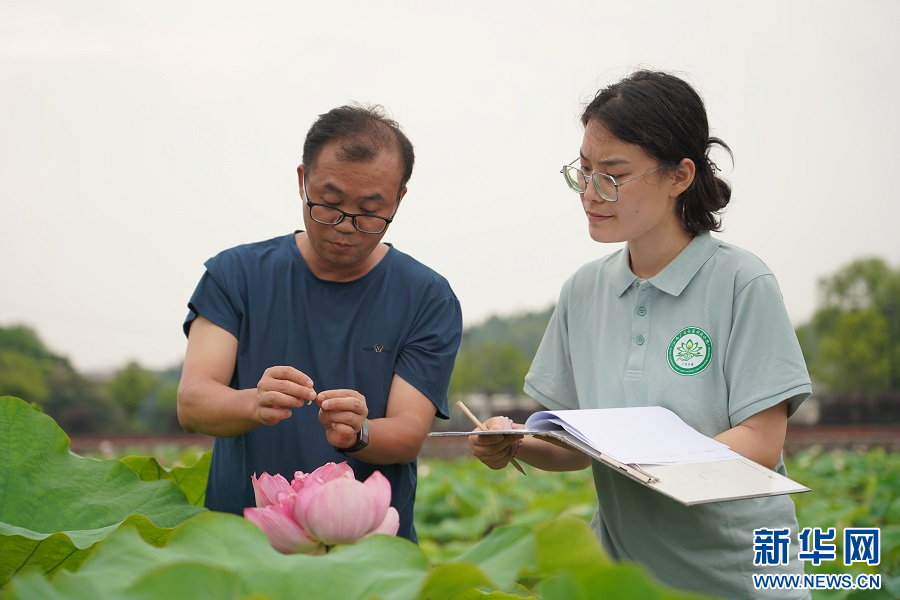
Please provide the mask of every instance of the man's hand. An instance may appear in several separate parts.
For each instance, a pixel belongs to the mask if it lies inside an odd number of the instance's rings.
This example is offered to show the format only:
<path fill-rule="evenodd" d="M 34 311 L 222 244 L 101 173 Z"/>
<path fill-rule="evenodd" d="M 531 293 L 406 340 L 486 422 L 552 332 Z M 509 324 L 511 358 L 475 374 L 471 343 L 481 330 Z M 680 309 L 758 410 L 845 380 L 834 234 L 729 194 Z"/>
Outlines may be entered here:
<path fill-rule="evenodd" d="M 265 425 L 273 425 L 293 415 L 290 409 L 300 407 L 316 399 L 316 393 L 311 379 L 299 370 L 288 366 L 275 366 L 267 369 L 264 373 L 257 386 L 256 407 L 257 416 L 260 422 Z"/>
<path fill-rule="evenodd" d="M 359 431 L 368 415 L 368 410 L 365 397 L 355 390 L 343 389 L 323 391 L 314 397 L 319 407 L 319 421 L 325 429 L 327 439 L 330 444 L 338 448 L 350 448 L 356 443 Z"/>

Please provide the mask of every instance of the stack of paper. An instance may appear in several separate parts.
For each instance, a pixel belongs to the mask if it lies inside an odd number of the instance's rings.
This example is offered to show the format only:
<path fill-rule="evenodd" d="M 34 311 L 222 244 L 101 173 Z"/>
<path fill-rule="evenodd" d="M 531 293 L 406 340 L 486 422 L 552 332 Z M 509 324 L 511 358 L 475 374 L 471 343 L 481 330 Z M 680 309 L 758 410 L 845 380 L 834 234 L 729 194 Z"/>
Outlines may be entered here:
<path fill-rule="evenodd" d="M 600 451 L 597 442 L 602 440 L 602 452 L 623 464 L 673 464 L 714 461 L 736 458 L 737 454 L 725 445 L 694 430 L 671 410 L 657 406 L 623 408 L 541 411 L 530 416 L 525 424 L 526 430 L 545 431 L 564 429 L 586 444 Z"/>

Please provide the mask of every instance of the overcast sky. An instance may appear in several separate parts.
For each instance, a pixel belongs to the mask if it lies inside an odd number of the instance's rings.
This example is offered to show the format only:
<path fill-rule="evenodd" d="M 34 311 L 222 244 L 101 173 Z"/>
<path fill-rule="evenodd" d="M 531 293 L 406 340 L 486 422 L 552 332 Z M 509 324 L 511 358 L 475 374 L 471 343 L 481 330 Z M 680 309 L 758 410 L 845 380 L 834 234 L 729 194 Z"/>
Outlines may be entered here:
<path fill-rule="evenodd" d="M 380 103 L 400 122 L 416 147 L 417 159 L 409 191 L 385 240 L 446 275 L 461 301 L 467 326 L 489 317 L 545 308 L 555 301 L 561 284 L 579 265 L 619 248 L 590 241 L 578 197 L 566 189 L 558 169 L 577 156 L 581 140 L 580 111 L 596 90 L 643 66 L 678 73 L 694 84 L 707 103 L 712 130 L 732 147 L 736 163 L 716 157 L 734 191 L 720 238 L 753 251 L 775 271 L 795 326 L 808 320 L 817 305 L 817 281 L 862 256 L 878 256 L 900 269 L 900 201 L 897 191 L 900 90 L 900 1 L 763 1 L 590 1 L 316 2 L 129 1 L 0 0 L 0 327 L 22 323 L 34 327 L 47 345 L 84 371 L 119 367 L 133 359 L 153 369 L 176 365 L 183 357 L 185 307 L 208 258 L 226 247 L 285 234 L 303 226 L 296 176 L 304 134 L 318 114 L 347 102 Z"/>

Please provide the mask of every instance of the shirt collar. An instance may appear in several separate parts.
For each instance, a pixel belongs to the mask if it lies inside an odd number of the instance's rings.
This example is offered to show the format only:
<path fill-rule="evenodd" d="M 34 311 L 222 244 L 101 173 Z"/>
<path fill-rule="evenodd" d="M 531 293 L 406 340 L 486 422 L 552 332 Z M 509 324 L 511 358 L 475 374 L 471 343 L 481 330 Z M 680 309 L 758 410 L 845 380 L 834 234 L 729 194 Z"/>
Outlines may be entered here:
<path fill-rule="evenodd" d="M 678 296 L 700 269 L 713 255 L 722 243 L 707 232 L 703 232 L 693 238 L 689 244 L 659 273 L 648 281 L 655 287 L 673 296 Z M 619 297 L 639 278 L 630 270 L 627 246 L 618 252 L 614 260 L 615 272 L 613 279 L 613 289 Z"/>
<path fill-rule="evenodd" d="M 625 292 L 638 278 L 630 269 L 629 253 L 627 246 L 617 252 L 613 259 L 613 275 L 611 279 L 611 283 L 613 290 L 620 298 Z"/>

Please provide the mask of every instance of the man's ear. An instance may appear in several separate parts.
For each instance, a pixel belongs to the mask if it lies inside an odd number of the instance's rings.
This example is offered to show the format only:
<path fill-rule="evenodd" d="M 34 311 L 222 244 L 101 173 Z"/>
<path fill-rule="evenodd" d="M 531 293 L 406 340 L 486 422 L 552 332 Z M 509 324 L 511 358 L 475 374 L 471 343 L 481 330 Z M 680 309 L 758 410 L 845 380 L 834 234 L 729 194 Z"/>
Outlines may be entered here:
<path fill-rule="evenodd" d="M 671 190 L 670 195 L 675 198 L 685 191 L 692 183 L 696 173 L 696 167 L 694 162 L 688 158 L 683 158 L 678 167 L 671 177 Z"/>
<path fill-rule="evenodd" d="M 406 194 L 408 190 L 407 186 L 404 186 L 401 190 L 399 195 L 398 198 L 398 204 L 400 199 L 401 201 L 402 199 Z"/>
<path fill-rule="evenodd" d="M 304 167 L 302 164 L 297 167 L 298 178 L 298 182 L 301 198 L 303 194 L 303 183 L 304 171 Z"/>

